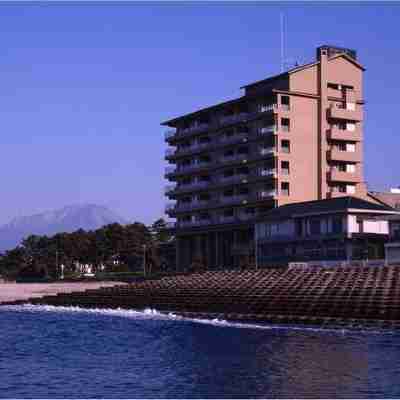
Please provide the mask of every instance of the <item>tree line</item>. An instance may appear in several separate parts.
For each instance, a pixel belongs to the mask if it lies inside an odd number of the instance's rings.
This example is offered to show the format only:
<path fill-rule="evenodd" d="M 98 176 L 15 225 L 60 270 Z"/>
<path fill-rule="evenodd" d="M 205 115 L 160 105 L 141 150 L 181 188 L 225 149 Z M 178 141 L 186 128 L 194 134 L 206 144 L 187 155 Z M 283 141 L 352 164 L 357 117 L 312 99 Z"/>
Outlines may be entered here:
<path fill-rule="evenodd" d="M 95 230 L 86 231 L 81 229 L 71 233 L 59 233 L 50 237 L 46 236 L 33 235 L 27 236 L 16 248 L 6 251 L 0 258 L 0 274 L 6 278 L 13 279 L 21 275 L 51 278 L 56 280 L 60 275 L 61 264 L 66 276 L 77 274 L 77 264 L 90 264 L 95 272 L 100 270 L 113 271 L 137 271 L 142 269 L 144 259 L 155 267 L 160 263 L 157 250 L 161 243 L 167 242 L 170 238 L 170 234 L 165 230 L 166 224 L 163 219 L 159 219 L 149 227 L 139 222 L 126 225 L 121 225 L 117 223 L 107 225 Z"/>

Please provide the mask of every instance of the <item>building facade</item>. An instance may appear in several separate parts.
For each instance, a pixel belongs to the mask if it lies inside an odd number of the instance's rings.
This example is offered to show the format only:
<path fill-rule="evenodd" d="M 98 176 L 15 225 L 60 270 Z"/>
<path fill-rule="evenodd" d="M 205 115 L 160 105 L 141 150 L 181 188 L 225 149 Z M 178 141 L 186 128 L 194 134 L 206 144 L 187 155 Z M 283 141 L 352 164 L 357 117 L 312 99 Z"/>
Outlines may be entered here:
<path fill-rule="evenodd" d="M 167 204 L 166 213 L 176 220 L 177 265 L 181 270 L 197 260 L 210 267 L 233 266 L 254 261 L 254 223 L 258 216 L 273 208 L 289 203 L 346 196 L 366 197 L 366 191 L 363 179 L 363 107 L 362 82 L 364 68 L 358 63 L 354 50 L 322 46 L 317 49 L 317 60 L 272 77 L 244 86 L 244 93 L 242 97 L 166 121 L 163 125 L 168 126 L 166 158 L 169 163 L 164 176 L 171 182 L 166 188 L 166 194 L 172 202 Z"/>
<path fill-rule="evenodd" d="M 376 204 L 354 197 L 337 198 L 290 204 L 279 207 L 269 212 L 256 223 L 257 265 L 261 267 L 283 265 L 293 262 L 324 262 L 328 261 L 349 262 L 356 260 L 383 260 L 385 256 L 385 244 L 391 236 L 391 221 L 400 217 L 400 212 L 388 206 Z"/>

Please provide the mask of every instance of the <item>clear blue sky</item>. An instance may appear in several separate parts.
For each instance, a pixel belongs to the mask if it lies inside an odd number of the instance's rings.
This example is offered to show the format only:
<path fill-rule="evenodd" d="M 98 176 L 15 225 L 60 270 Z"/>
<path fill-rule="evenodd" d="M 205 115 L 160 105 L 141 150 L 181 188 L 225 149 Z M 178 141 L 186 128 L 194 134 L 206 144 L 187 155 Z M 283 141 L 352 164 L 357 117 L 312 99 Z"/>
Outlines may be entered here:
<path fill-rule="evenodd" d="M 400 135 L 398 130 L 400 79 L 400 3 L 375 4 L 263 3 L 91 3 L 0 3 L 0 89 L 1 143 L 0 172 L 2 187 L 0 223 L 4 223 L 13 217 L 61 207 L 67 204 L 88 202 L 104 204 L 128 219 L 149 222 L 163 214 L 165 199 L 163 193 L 164 145 L 161 121 L 239 95 L 241 85 L 279 72 L 280 54 L 279 13 L 285 11 L 287 18 L 287 55 L 301 63 L 313 60 L 316 46 L 327 43 L 357 49 L 360 61 L 366 66 L 365 81 L 366 114 L 365 133 L 366 179 L 371 189 L 382 189 L 400 184 L 398 171 Z"/>

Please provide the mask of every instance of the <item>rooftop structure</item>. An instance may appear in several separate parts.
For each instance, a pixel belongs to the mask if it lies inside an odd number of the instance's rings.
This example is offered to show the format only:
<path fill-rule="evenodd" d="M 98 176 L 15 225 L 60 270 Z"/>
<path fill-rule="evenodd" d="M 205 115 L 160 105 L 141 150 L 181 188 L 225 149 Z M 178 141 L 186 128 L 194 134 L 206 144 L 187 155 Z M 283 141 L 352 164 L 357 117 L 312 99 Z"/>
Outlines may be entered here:
<path fill-rule="evenodd" d="M 357 60 L 355 51 L 331 46 L 322 46 L 317 49 L 317 57 L 315 61 L 292 69 L 278 75 L 243 86 L 244 95 L 236 99 L 211 106 L 164 122 L 169 128 L 164 138 L 170 147 L 165 151 L 169 164 L 164 175 L 171 182 L 166 188 L 166 194 L 172 202 L 167 204 L 166 213 L 176 219 L 177 267 L 182 268 L 197 260 L 211 267 L 239 265 L 243 259 L 254 257 L 253 232 L 254 223 L 258 216 L 273 208 L 289 203 L 346 196 L 367 197 L 363 176 L 363 109 L 362 80 L 364 68 Z"/>

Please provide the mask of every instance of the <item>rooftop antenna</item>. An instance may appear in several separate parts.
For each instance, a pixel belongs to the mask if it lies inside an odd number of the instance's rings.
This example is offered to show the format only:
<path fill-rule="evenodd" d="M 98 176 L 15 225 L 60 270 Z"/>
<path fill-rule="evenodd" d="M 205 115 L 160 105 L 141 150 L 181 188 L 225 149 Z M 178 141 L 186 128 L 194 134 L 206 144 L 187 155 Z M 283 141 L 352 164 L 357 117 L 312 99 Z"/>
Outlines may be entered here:
<path fill-rule="evenodd" d="M 285 57 L 284 50 L 284 13 L 281 12 L 280 15 L 280 19 L 281 37 L 281 72 L 284 72 Z"/>

